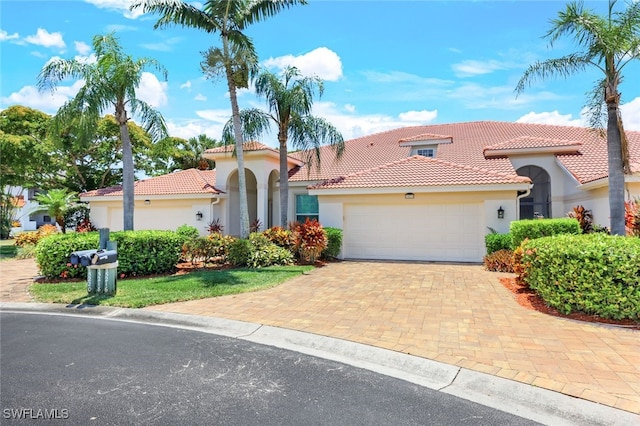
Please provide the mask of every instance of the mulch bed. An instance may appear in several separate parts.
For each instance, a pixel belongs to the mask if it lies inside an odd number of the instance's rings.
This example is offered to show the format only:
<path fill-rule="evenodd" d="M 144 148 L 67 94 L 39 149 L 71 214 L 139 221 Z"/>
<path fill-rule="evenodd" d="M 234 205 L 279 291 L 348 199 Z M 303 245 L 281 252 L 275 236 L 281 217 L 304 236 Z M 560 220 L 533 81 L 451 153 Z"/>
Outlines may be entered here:
<path fill-rule="evenodd" d="M 500 282 L 513 294 L 516 301 L 524 308 L 537 311 L 546 314 L 580 321 L 613 325 L 622 327 L 629 329 L 640 330 L 640 323 L 632 320 L 615 320 L 603 318 L 593 315 L 576 312 L 566 315 L 559 312 L 555 309 L 546 305 L 543 299 L 527 286 L 517 283 L 516 279 L 511 277 L 500 278 Z"/>

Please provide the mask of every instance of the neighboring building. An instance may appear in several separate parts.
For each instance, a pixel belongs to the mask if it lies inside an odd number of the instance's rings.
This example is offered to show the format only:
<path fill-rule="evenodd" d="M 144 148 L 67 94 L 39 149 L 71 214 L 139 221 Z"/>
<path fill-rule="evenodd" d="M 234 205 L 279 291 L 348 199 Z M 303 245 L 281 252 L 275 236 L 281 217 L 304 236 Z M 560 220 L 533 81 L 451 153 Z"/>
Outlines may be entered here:
<path fill-rule="evenodd" d="M 21 224 L 22 231 L 32 231 L 37 229 L 41 226 L 47 224 L 56 225 L 55 218 L 50 217 L 46 211 L 34 211 L 40 204 L 35 200 L 35 196 L 41 191 L 32 188 L 28 189 L 20 187 L 7 187 L 9 191 L 13 196 L 14 203 L 16 207 L 15 217 Z"/>
<path fill-rule="evenodd" d="M 606 141 L 594 131 L 577 127 L 499 122 L 470 122 L 401 128 L 347 141 L 344 154 L 339 161 L 330 147 L 321 148 L 321 168 L 307 167 L 299 153 L 289 154 L 289 219 L 318 218 L 323 225 L 344 229 L 343 258 L 479 262 L 485 253 L 484 238 L 490 228 L 507 233 L 511 221 L 522 218 L 543 217 L 563 217 L 578 204 L 593 211 L 594 223 L 609 226 Z M 195 225 L 204 234 L 209 221 L 219 219 L 226 234 L 239 235 L 239 213 L 237 165 L 232 146 L 209 149 L 204 156 L 216 161 L 216 171 L 186 170 L 136 183 L 135 229 L 174 229 L 183 224 Z M 279 218 L 278 169 L 278 150 L 250 141 L 244 148 L 250 222 L 259 219 L 264 227 L 276 226 Z M 81 194 L 81 200 L 90 202 L 92 220 L 96 226 L 122 230 L 122 191 L 118 187 Z M 640 197 L 640 132 L 628 132 L 632 174 L 626 177 L 627 198 Z"/>

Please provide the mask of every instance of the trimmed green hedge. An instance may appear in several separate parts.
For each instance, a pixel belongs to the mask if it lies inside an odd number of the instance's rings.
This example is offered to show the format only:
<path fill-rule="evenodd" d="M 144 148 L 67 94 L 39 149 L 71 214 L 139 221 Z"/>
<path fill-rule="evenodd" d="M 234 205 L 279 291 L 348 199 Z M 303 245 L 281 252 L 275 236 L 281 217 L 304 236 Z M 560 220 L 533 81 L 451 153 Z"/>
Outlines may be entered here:
<path fill-rule="evenodd" d="M 326 233 L 327 239 L 327 247 L 323 250 L 321 254 L 321 258 L 326 259 L 334 259 L 338 257 L 340 253 L 342 244 L 343 236 L 343 232 L 340 228 L 326 227 L 324 229 Z"/>
<path fill-rule="evenodd" d="M 521 261 L 522 271 L 520 277 L 543 298 L 548 305 L 565 314 L 577 311 L 600 316 L 604 318 L 640 320 L 640 239 L 607 235 L 597 233 L 584 235 L 559 235 L 530 240 L 522 245 L 523 252 Z"/>
<path fill-rule="evenodd" d="M 118 273 L 130 276 L 169 272 L 173 270 L 179 261 L 184 238 L 172 231 L 123 231 L 110 233 L 110 240 L 117 242 L 118 260 Z M 36 260 L 42 274 L 48 278 L 84 278 L 88 275 L 85 267 L 74 267 L 69 264 L 69 257 L 72 252 L 98 248 L 99 238 L 99 232 L 56 234 L 40 241 L 36 248 Z"/>
<path fill-rule="evenodd" d="M 532 239 L 561 234 L 581 234 L 581 229 L 578 221 L 573 218 L 558 218 L 556 219 L 534 219 L 513 221 L 510 225 L 510 233 L 512 237 L 512 247 L 517 247 L 526 239 Z"/>
<path fill-rule="evenodd" d="M 500 250 L 512 250 L 512 237 L 510 233 L 503 234 L 497 233 L 492 233 L 485 236 L 485 243 L 487 255 L 489 255 Z"/>

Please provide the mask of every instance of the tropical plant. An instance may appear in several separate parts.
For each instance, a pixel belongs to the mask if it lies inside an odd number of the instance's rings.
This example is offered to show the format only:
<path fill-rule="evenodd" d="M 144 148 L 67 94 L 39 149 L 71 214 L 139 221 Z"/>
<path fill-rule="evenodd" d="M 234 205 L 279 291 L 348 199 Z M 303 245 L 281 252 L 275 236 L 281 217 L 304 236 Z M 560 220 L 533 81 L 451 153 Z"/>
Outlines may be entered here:
<path fill-rule="evenodd" d="M 55 218 L 56 223 L 60 226 L 62 233 L 66 233 L 66 227 L 65 216 L 68 210 L 75 206 L 75 205 L 79 200 L 75 193 L 71 193 L 64 189 L 53 189 L 43 193 L 39 194 L 35 196 L 36 201 L 40 204 L 29 213 L 33 213 L 39 211 L 46 211 L 51 217 Z"/>
<path fill-rule="evenodd" d="M 634 200 L 630 200 L 625 203 L 625 223 L 626 231 L 627 235 L 640 237 L 640 197 Z"/>
<path fill-rule="evenodd" d="M 299 255 L 302 262 L 305 263 L 313 264 L 319 259 L 322 252 L 327 246 L 327 235 L 320 223 L 316 219 L 311 220 L 307 218 L 304 223 L 299 224 L 294 232 L 295 237 L 296 239 L 295 248 Z"/>
<path fill-rule="evenodd" d="M 207 228 L 209 234 L 222 234 L 224 227 L 221 222 L 220 218 L 216 218 L 208 223 Z"/>
<path fill-rule="evenodd" d="M 564 36 L 572 37 L 579 47 L 578 51 L 562 57 L 534 63 L 525 72 L 516 87 L 516 93 L 521 93 L 536 78 L 544 79 L 555 76 L 567 77 L 581 71 L 594 68 L 601 71 L 603 75 L 592 91 L 588 106 L 592 127 L 599 129 L 603 127 L 603 100 L 606 105 L 607 126 L 606 133 L 608 161 L 609 198 L 611 233 L 617 235 L 624 235 L 624 174 L 629 171 L 629 155 L 619 107 L 620 103 L 619 87 L 623 79 L 622 70 L 630 61 L 640 58 L 640 2 L 629 3 L 624 11 L 614 11 L 617 0 L 608 0 L 608 16 L 601 16 L 590 10 L 585 10 L 582 2 L 572 2 L 551 21 L 551 28 L 545 35 L 551 46 L 559 39 Z"/>
<path fill-rule="evenodd" d="M 204 152 L 208 149 L 223 145 L 215 139 L 209 137 L 205 134 L 190 138 L 187 140 L 175 137 L 170 137 L 166 138 L 154 145 L 154 168 L 153 175 L 159 175 L 169 173 L 175 170 L 183 170 L 194 168 L 201 170 L 215 169 L 215 161 L 204 158 Z"/>
<path fill-rule="evenodd" d="M 209 33 L 216 33 L 220 34 L 221 47 L 213 47 L 203 53 L 205 59 L 201 64 L 203 72 L 210 78 L 225 76 L 229 91 L 234 129 L 235 149 L 238 166 L 238 175 L 240 210 L 240 233 L 242 238 L 247 238 L 249 234 L 249 220 L 243 148 L 243 136 L 241 132 L 239 108 L 237 98 L 237 88 L 248 88 L 250 76 L 257 70 L 258 60 L 252 40 L 243 33 L 247 26 L 276 14 L 283 9 L 298 4 L 306 4 L 305 0 L 207 0 L 200 9 L 183 1 L 171 0 L 137 0 L 131 5 L 131 10 L 141 9 L 143 13 L 157 13 L 162 15 L 153 28 L 158 28 L 174 25 L 199 29 Z"/>
<path fill-rule="evenodd" d="M 315 92 L 320 98 L 324 89 L 323 80 L 316 76 L 310 77 L 302 76 L 296 67 L 286 67 L 281 78 L 267 71 L 262 71 L 255 80 L 256 95 L 265 99 L 268 105 L 268 112 L 255 108 L 243 110 L 240 114 L 243 136 L 249 139 L 256 139 L 270 128 L 271 121 L 278 128 L 280 188 L 280 223 L 284 228 L 288 222 L 288 147 L 290 135 L 293 148 L 301 151 L 308 166 L 320 166 L 320 146 L 329 145 L 334 149 L 336 158 L 340 158 L 344 150 L 344 140 L 340 132 L 325 119 L 311 115 Z M 230 134 L 235 131 L 234 123 L 230 120 L 223 130 L 223 140 L 230 138 Z"/>
<path fill-rule="evenodd" d="M 162 115 L 150 105 L 138 98 L 135 91 L 139 85 L 144 71 L 150 67 L 158 71 L 166 80 L 166 71 L 156 60 L 149 58 L 134 58 L 124 52 L 115 35 L 111 33 L 106 35 L 96 35 L 93 39 L 93 49 L 96 55 L 96 62 L 90 62 L 74 59 L 55 59 L 48 62 L 41 71 L 38 78 L 38 88 L 54 90 L 60 81 L 69 77 L 84 80 L 85 84 L 73 99 L 63 105 L 53 119 L 53 128 L 56 133 L 60 132 L 69 121 L 78 120 L 78 135 L 92 135 L 101 116 L 107 109 L 114 108 L 116 121 L 119 127 L 122 146 L 123 194 L 123 230 L 134 230 L 134 167 L 132 145 L 128 125 L 129 120 L 128 109 L 134 116 L 138 116 L 145 129 L 155 142 L 167 136 L 167 129 Z"/>
<path fill-rule="evenodd" d="M 571 218 L 575 218 L 579 223 L 583 233 L 585 234 L 593 232 L 593 215 L 591 210 L 585 209 L 583 205 L 578 205 L 571 210 L 567 215 L 567 216 Z"/>

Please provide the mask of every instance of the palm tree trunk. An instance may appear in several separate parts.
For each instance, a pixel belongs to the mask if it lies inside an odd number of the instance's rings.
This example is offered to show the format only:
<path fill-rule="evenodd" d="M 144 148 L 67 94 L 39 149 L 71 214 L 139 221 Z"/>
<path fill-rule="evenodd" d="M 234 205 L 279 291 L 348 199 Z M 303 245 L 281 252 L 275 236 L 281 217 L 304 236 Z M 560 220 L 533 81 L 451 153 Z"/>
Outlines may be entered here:
<path fill-rule="evenodd" d="M 624 172 L 622 154 L 622 140 L 619 126 L 618 125 L 618 106 L 617 97 L 613 97 L 616 99 L 607 102 L 608 115 L 607 132 L 608 174 L 609 185 L 608 183 L 611 235 L 625 235 L 624 182 Z"/>
<path fill-rule="evenodd" d="M 287 154 L 287 140 L 282 140 L 279 136 L 279 159 L 280 185 L 279 189 L 280 199 L 280 226 L 286 229 L 288 225 L 288 177 Z"/>
<path fill-rule="evenodd" d="M 244 239 L 248 238 L 249 234 L 249 219 L 247 193 L 243 148 L 243 140 L 239 108 L 237 98 L 236 86 L 233 80 L 233 72 L 228 61 L 225 65 L 227 81 L 230 95 L 236 152 L 238 167 L 238 172 L 240 223 L 240 237 Z M 228 39 L 223 36 L 223 47 L 225 51 L 225 58 L 228 58 Z"/>
<path fill-rule="evenodd" d="M 123 159 L 122 157 L 123 167 L 123 230 L 134 230 L 134 169 L 132 147 L 130 136 L 128 130 L 126 118 L 126 112 L 120 113 L 116 112 L 116 119 L 119 123 L 122 143 Z M 121 119 L 124 113 L 124 121 Z"/>

